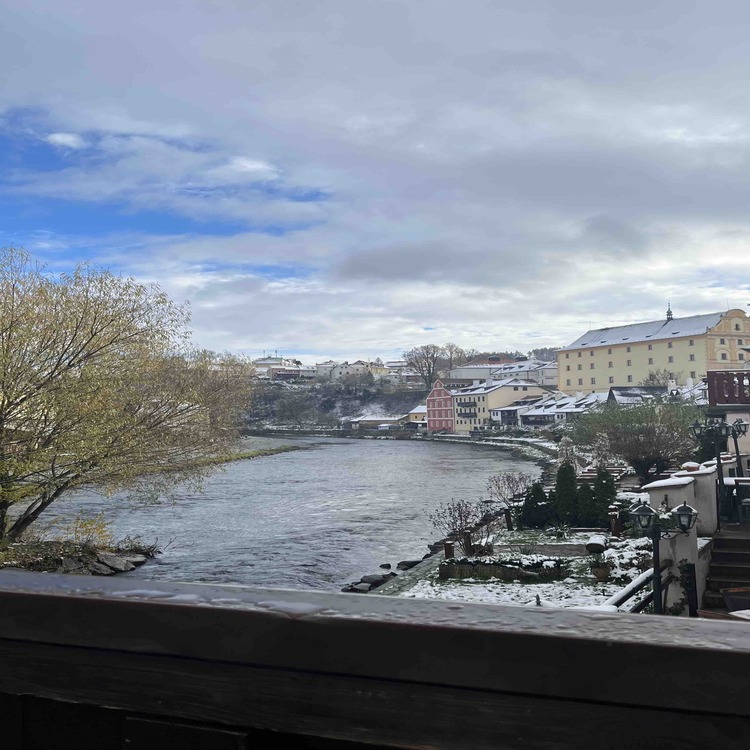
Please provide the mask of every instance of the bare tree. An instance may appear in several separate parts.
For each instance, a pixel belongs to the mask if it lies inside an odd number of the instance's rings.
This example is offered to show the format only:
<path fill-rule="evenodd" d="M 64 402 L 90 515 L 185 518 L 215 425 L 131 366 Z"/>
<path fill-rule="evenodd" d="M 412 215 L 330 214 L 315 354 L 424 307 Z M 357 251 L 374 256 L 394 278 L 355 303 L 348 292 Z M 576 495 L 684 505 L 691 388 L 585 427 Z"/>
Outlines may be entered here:
<path fill-rule="evenodd" d="M 477 541 L 482 548 L 486 548 L 494 539 L 502 524 L 495 513 L 488 511 L 486 506 L 479 502 L 473 503 L 461 499 L 457 500 L 452 499 L 450 503 L 442 503 L 435 512 L 428 514 L 428 518 L 436 529 L 447 537 L 455 539 L 463 553 L 467 556 L 474 554 L 474 547 Z"/>
<path fill-rule="evenodd" d="M 403 353 L 403 357 L 409 365 L 413 367 L 421 377 L 428 389 L 431 388 L 437 377 L 439 367 L 440 359 L 444 357 L 445 353 L 442 347 L 433 344 L 429 344 L 416 347 Z"/>
<path fill-rule="evenodd" d="M 639 382 L 639 386 L 655 386 L 662 387 L 666 389 L 670 380 L 679 380 L 682 375 L 682 372 L 675 373 L 666 369 L 655 369 L 649 371 L 647 376 Z"/>
<path fill-rule="evenodd" d="M 521 472 L 508 472 L 501 474 L 488 477 L 487 491 L 489 498 L 489 502 L 498 504 L 501 509 L 509 513 L 513 526 L 517 524 L 523 505 L 523 500 L 534 481 L 531 475 Z"/>
<path fill-rule="evenodd" d="M 449 371 L 453 369 L 453 367 L 458 365 L 465 361 L 465 354 L 463 349 L 455 343 L 449 342 L 443 346 L 444 356 L 446 360 L 446 366 Z"/>

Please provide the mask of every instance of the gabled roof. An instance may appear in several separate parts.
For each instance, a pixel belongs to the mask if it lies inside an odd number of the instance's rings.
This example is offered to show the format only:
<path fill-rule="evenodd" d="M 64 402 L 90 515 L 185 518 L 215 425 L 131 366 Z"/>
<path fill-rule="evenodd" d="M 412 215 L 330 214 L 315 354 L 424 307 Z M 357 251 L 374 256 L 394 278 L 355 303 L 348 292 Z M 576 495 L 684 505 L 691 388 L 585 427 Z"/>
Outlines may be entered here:
<path fill-rule="evenodd" d="M 451 394 L 456 396 L 482 394 L 485 394 L 504 387 L 511 386 L 531 386 L 539 388 L 544 387 L 535 381 L 512 377 L 501 380 L 490 380 L 478 385 L 469 386 L 457 389 L 451 391 Z"/>
<path fill-rule="evenodd" d="M 707 330 L 716 326 L 723 316 L 723 312 L 709 313 L 670 320 L 660 320 L 614 327 L 590 330 L 570 345 L 563 347 L 560 351 L 628 343 L 661 340 L 705 334 Z"/>

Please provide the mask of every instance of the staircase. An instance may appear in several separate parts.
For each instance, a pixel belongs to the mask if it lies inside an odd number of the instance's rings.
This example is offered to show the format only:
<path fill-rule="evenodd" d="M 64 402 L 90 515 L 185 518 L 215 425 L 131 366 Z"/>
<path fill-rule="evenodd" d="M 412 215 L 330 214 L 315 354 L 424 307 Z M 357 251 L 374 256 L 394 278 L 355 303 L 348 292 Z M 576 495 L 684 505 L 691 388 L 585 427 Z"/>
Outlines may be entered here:
<path fill-rule="evenodd" d="M 750 527 L 746 524 L 741 526 L 732 526 L 726 527 L 716 534 L 713 538 L 712 556 L 709 573 L 706 583 L 703 605 L 704 609 L 722 609 L 726 611 L 726 605 L 720 590 L 725 588 L 738 587 L 750 587 Z"/>

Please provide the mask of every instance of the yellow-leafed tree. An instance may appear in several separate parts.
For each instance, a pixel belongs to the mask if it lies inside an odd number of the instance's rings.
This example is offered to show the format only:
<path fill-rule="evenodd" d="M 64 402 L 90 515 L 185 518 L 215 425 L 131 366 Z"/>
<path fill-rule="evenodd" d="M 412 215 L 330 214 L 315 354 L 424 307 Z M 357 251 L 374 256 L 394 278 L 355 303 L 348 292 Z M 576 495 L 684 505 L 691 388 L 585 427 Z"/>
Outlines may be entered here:
<path fill-rule="evenodd" d="M 84 265 L 67 274 L 53 276 L 21 249 L 0 249 L 0 539 L 17 539 L 61 494 L 86 484 L 108 491 L 137 488 L 141 492 L 161 492 L 185 480 L 198 480 L 211 469 L 202 458 L 223 451 L 236 438 L 242 411 L 248 405 L 250 368 L 239 359 L 191 349 L 187 309 L 174 304 L 159 288 Z"/>

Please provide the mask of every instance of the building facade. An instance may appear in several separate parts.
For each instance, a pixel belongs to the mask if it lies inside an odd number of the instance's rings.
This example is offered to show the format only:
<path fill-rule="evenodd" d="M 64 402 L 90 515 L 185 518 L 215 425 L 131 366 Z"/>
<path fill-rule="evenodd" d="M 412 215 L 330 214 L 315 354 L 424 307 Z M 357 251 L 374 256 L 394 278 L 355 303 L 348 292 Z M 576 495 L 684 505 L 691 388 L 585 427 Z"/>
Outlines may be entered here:
<path fill-rule="evenodd" d="M 428 395 L 426 401 L 426 410 L 427 430 L 430 432 L 455 432 L 455 424 L 453 407 L 452 392 L 446 389 L 442 381 L 437 380 L 434 384 L 432 389 Z"/>
<path fill-rule="evenodd" d="M 455 419 L 455 433 L 467 433 L 473 430 L 484 429 L 492 425 L 492 411 L 508 405 L 521 398 L 550 394 L 550 390 L 532 381 L 516 378 L 510 378 L 505 380 L 497 381 L 492 380 L 484 383 L 452 391 L 453 408 Z"/>
<path fill-rule="evenodd" d="M 669 309 L 665 319 L 623 326 L 591 330 L 558 352 L 558 389 L 566 393 L 595 392 L 613 386 L 639 385 L 654 371 L 667 371 L 679 386 L 693 383 L 704 377 L 709 370 L 724 370 L 741 369 L 750 364 L 750 321 L 744 310 L 731 308 L 729 311 L 675 318 Z"/>

